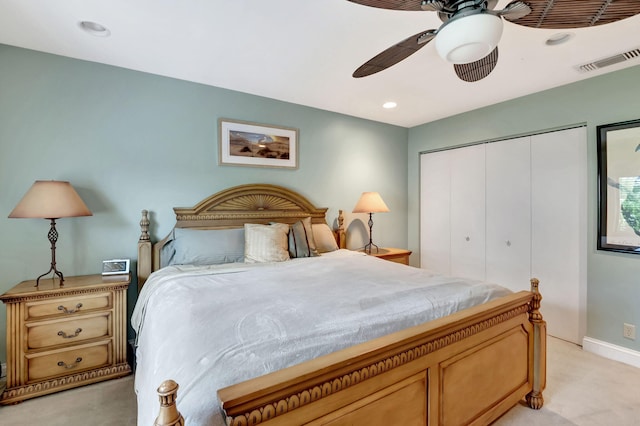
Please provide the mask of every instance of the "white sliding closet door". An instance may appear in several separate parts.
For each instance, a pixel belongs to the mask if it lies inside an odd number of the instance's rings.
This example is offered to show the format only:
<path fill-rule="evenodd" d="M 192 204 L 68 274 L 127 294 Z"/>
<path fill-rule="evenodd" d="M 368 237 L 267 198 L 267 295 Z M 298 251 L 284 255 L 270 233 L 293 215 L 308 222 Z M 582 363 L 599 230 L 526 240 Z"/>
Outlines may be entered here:
<path fill-rule="evenodd" d="M 485 276 L 485 144 L 456 149 L 451 151 L 451 227 L 451 275 L 484 280 Z"/>
<path fill-rule="evenodd" d="M 531 272 L 531 193 L 530 136 L 486 144 L 486 280 L 506 287 L 514 291 L 528 289 Z"/>
<path fill-rule="evenodd" d="M 530 277 L 538 277 L 543 298 L 541 310 L 551 335 L 580 345 L 586 330 L 587 164 L 586 127 L 566 130 L 426 154 L 421 157 L 421 266 L 446 274 L 490 281 L 517 291 L 528 289 Z"/>
<path fill-rule="evenodd" d="M 580 344 L 586 330 L 586 290 L 587 178 L 586 127 L 572 129 L 533 136 L 531 141 L 532 159 L 532 199 L 533 203 L 532 218 L 532 275 L 540 280 L 540 291 L 543 297 L 541 312 L 547 323 L 549 335 Z"/>
<path fill-rule="evenodd" d="M 450 166 L 451 151 L 440 151 L 421 156 L 421 196 L 420 200 L 421 216 L 420 226 L 421 254 L 421 267 L 445 275 L 450 275 L 450 252 L 451 248 L 450 229 L 450 203 L 451 195 Z"/>

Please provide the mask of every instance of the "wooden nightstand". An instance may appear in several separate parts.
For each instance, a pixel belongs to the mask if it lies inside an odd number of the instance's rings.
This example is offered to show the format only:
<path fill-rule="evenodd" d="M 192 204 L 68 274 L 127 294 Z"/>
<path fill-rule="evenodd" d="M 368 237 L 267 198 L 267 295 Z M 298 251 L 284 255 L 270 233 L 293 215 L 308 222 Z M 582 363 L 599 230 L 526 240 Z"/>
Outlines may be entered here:
<path fill-rule="evenodd" d="M 0 399 L 0 404 L 11 404 L 30 398 L 130 374 L 131 370 L 127 362 L 126 325 L 127 321 L 126 300 L 126 291 L 130 282 L 130 275 L 104 277 L 100 275 L 65 277 L 64 286 L 60 287 L 59 280 L 47 279 L 40 281 L 39 287 L 35 287 L 35 280 L 22 282 L 0 296 L 7 308 L 7 385 Z"/>
<path fill-rule="evenodd" d="M 384 248 L 380 247 L 377 253 L 374 247 L 371 253 L 366 253 L 379 258 L 398 263 L 409 265 L 409 256 L 411 255 L 412 251 L 404 249 L 394 248 Z M 364 250 L 360 250 L 358 251 L 364 252 Z"/>

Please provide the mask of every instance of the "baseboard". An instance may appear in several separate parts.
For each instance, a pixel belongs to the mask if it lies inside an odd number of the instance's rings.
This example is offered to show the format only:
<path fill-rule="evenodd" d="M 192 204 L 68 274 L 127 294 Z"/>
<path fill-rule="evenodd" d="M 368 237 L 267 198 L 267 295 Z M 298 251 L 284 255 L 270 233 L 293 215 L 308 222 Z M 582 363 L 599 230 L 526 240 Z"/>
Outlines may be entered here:
<path fill-rule="evenodd" d="M 583 339 L 583 349 L 588 352 L 610 359 L 640 368 L 640 352 L 585 336 Z"/>

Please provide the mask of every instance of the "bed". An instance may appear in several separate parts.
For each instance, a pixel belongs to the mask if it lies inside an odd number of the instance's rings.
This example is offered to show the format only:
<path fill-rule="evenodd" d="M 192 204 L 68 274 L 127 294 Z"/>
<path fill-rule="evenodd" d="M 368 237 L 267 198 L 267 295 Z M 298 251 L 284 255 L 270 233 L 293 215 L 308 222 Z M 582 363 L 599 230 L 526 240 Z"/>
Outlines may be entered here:
<path fill-rule="evenodd" d="M 196 425 L 288 425 L 311 424 L 424 425 L 489 424 L 523 399 L 533 409 L 542 407 L 546 373 L 546 327 L 539 310 L 541 298 L 537 280 L 531 279 L 530 288 L 513 294 L 496 285 L 434 275 L 425 271 L 345 250 L 345 232 L 339 216 L 335 233 L 326 223 L 326 209 L 318 209 L 302 195 L 280 186 L 257 184 L 238 186 L 212 195 L 191 208 L 175 208 L 176 224 L 170 235 L 155 244 L 150 241 L 148 213 L 143 212 L 138 250 L 138 280 L 141 293 L 131 321 L 137 332 L 136 392 L 138 396 L 138 425 L 164 425 Z M 186 265 L 178 243 L 185 233 L 192 249 L 187 261 L 212 247 L 198 239 L 207 234 L 238 240 L 242 229 L 247 246 L 213 254 Z M 257 258 L 254 238 L 264 232 L 286 238 L 291 259 L 279 262 Z M 297 235 L 315 235 L 315 257 L 308 242 Z M 305 335 L 307 329 L 317 334 Z"/>

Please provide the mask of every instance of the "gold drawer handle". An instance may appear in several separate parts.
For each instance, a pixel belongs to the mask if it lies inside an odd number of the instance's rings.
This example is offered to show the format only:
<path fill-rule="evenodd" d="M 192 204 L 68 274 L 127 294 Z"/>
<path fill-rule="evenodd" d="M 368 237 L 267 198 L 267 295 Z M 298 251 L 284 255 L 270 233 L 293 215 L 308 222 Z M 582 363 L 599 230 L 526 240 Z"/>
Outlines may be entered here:
<path fill-rule="evenodd" d="M 83 306 L 82 303 L 78 303 L 75 307 L 75 309 L 69 310 L 65 307 L 62 305 L 58 306 L 58 308 L 57 309 L 62 311 L 66 314 L 71 314 L 76 312 L 79 311 L 82 306 Z"/>
<path fill-rule="evenodd" d="M 67 335 L 64 331 L 60 331 L 56 334 L 66 339 L 77 337 L 82 331 L 82 329 L 81 328 L 77 328 L 75 331 L 75 334 L 71 335 Z"/>
<path fill-rule="evenodd" d="M 76 357 L 75 363 L 71 364 L 67 364 L 62 361 L 58 362 L 57 365 L 65 368 L 66 369 L 71 369 L 76 367 L 82 360 L 81 356 L 80 358 L 79 356 L 77 359 Z"/>

